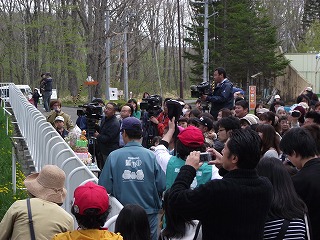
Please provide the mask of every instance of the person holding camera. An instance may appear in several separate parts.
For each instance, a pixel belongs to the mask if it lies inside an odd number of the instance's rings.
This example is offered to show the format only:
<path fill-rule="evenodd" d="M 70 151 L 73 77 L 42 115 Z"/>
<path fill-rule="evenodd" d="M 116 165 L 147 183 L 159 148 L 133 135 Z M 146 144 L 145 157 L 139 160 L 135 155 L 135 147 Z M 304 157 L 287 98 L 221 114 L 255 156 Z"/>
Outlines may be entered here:
<path fill-rule="evenodd" d="M 97 161 L 98 161 L 98 166 L 101 170 L 103 168 L 107 158 L 110 153 L 115 150 L 119 148 L 119 142 L 120 124 L 115 114 L 117 110 L 117 105 L 112 102 L 108 102 L 104 109 L 105 116 L 103 117 L 102 117 L 100 126 L 99 131 L 94 132 L 94 137 L 96 138 L 98 145 L 98 149 L 99 153 Z"/>
<path fill-rule="evenodd" d="M 162 169 L 166 175 L 166 189 L 169 189 L 173 183 L 178 173 L 176 170 L 181 168 L 185 164 L 185 160 L 189 154 L 193 151 L 198 151 L 205 152 L 206 150 L 204 143 L 204 138 L 203 134 L 199 128 L 193 126 L 189 126 L 183 130 L 178 134 L 177 139 L 175 145 L 175 156 L 169 154 L 168 147 L 171 142 L 176 129 L 175 118 L 173 117 L 169 122 L 169 130 L 164 136 L 159 145 L 155 147 L 155 154 L 158 162 Z M 210 159 L 206 159 L 205 163 L 198 170 L 197 176 L 190 186 L 192 189 L 211 180 L 211 179 L 222 178 L 218 173 L 218 169 L 214 166 L 215 165 L 211 166 L 206 163 Z"/>
<path fill-rule="evenodd" d="M 215 164 L 219 162 L 222 166 L 222 170 L 227 171 L 221 179 L 212 180 L 192 190 L 189 189 L 190 184 L 193 182 L 197 171 L 203 164 L 200 160 L 200 152 L 196 151 L 191 152 L 187 158 L 184 166 L 182 166 L 170 190 L 168 201 L 169 206 L 186 220 L 198 219 L 202 224 L 202 234 L 204 240 L 213 239 L 241 239 L 252 240 L 263 239 L 265 221 L 271 205 L 272 195 L 272 186 L 270 182 L 267 178 L 258 176 L 256 169 L 255 169 L 260 159 L 260 138 L 257 133 L 250 129 L 235 129 L 232 133 L 226 143 L 222 155 L 215 151 L 214 154 L 217 159 L 208 163 Z"/>
<path fill-rule="evenodd" d="M 54 128 L 55 128 L 55 121 L 56 117 L 60 116 L 64 118 L 64 125 L 68 131 L 69 131 L 74 128 L 74 125 L 71 119 L 70 115 L 69 115 L 61 110 L 62 105 L 60 100 L 54 100 L 50 102 L 50 106 L 51 112 L 47 118 L 47 121 L 51 123 Z"/>
<path fill-rule="evenodd" d="M 204 101 L 211 102 L 211 108 L 210 112 L 211 114 L 214 118 L 216 120 L 220 109 L 225 108 L 232 109 L 234 101 L 233 90 L 233 85 L 230 80 L 228 80 L 226 76 L 226 72 L 224 68 L 219 67 L 215 69 L 214 74 L 214 79 L 215 87 L 212 93 L 208 95 L 202 95 L 200 100 Z"/>
<path fill-rule="evenodd" d="M 166 104 L 167 101 L 171 99 L 170 98 L 166 98 L 164 101 L 163 107 L 163 111 L 157 116 L 152 116 L 150 117 L 150 121 L 157 125 L 158 134 L 159 136 L 163 136 L 164 130 L 168 125 L 169 120 L 168 113 L 168 108 Z"/>

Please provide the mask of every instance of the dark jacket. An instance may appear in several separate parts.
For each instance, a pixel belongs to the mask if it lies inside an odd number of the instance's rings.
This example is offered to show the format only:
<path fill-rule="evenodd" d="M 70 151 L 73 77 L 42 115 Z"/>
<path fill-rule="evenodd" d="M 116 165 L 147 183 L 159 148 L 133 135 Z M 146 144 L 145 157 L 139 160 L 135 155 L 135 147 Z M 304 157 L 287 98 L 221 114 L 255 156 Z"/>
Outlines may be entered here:
<path fill-rule="evenodd" d="M 62 138 L 64 138 L 68 136 L 69 132 L 65 129 L 64 128 L 62 132 L 61 132 L 57 129 L 56 129 L 58 133 L 59 133 Z"/>
<path fill-rule="evenodd" d="M 32 97 L 37 104 L 39 102 L 40 94 L 38 92 L 34 92 L 32 96 Z"/>
<path fill-rule="evenodd" d="M 201 221 L 202 225 L 203 240 L 233 240 L 237 239 L 250 240 L 256 240 L 263 239 L 265 221 L 271 204 L 272 192 L 272 186 L 269 180 L 266 178 L 258 176 L 256 170 L 243 169 L 239 169 L 228 172 L 223 179 L 212 180 L 205 184 L 201 185 L 193 190 L 189 189 L 191 183 L 196 175 L 196 170 L 188 165 L 184 165 L 181 169 L 174 183 L 171 188 L 169 196 L 169 203 L 171 207 L 178 214 L 180 214 L 187 219 L 197 219 Z"/>
<path fill-rule="evenodd" d="M 52 85 L 53 79 L 51 78 L 46 78 L 45 80 L 44 91 L 47 92 L 51 92 L 52 90 Z"/>
<path fill-rule="evenodd" d="M 99 129 L 99 134 L 97 137 L 98 146 L 100 151 L 103 155 L 107 155 L 114 150 L 119 148 L 119 142 L 120 124 L 118 120 L 115 115 L 110 118 L 103 117 L 101 120 L 100 131 Z"/>
<path fill-rule="evenodd" d="M 210 112 L 212 116 L 216 119 L 219 111 L 223 108 L 233 109 L 232 108 L 234 104 L 233 88 L 233 84 L 227 78 L 226 80 L 220 84 L 217 84 L 214 89 L 213 93 L 208 95 L 206 99 L 206 101 L 212 102 L 211 103 L 211 108 Z"/>
<path fill-rule="evenodd" d="M 320 158 L 316 158 L 306 162 L 302 169 L 296 174 L 292 177 L 293 183 L 298 194 L 306 204 L 307 206 L 311 224 L 312 239 L 319 240 L 320 238 L 320 230 L 319 226 L 320 220 L 320 209 L 319 205 L 320 201 Z"/>

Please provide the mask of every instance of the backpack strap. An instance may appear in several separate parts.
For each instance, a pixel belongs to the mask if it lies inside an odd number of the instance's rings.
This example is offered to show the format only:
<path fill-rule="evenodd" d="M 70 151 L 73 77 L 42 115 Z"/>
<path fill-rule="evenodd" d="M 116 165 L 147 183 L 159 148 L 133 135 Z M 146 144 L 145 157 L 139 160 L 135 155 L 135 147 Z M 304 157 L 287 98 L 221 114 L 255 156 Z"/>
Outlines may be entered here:
<path fill-rule="evenodd" d="M 29 226 L 31 238 L 31 240 L 35 240 L 35 234 L 33 224 L 32 215 L 30 202 L 30 198 L 27 198 L 27 206 L 28 212 Z"/>
<path fill-rule="evenodd" d="M 196 240 L 198 236 L 200 229 L 201 225 L 202 225 L 200 221 L 199 221 L 196 228 L 195 234 L 193 240 Z"/>
<path fill-rule="evenodd" d="M 278 240 L 283 240 L 286 233 L 289 225 L 290 223 L 291 222 L 286 219 L 284 219 L 283 223 L 279 232 L 276 238 Z"/>

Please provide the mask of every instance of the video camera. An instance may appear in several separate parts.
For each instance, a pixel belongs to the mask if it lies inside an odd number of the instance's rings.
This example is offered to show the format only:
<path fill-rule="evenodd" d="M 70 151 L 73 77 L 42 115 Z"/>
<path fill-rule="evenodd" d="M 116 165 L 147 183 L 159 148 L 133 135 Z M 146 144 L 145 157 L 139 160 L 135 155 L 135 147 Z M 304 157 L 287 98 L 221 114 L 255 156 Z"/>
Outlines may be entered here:
<path fill-rule="evenodd" d="M 211 93 L 211 89 L 210 84 L 209 82 L 203 82 L 197 85 L 192 85 L 190 86 L 191 92 L 191 97 L 194 98 L 199 98 L 203 95 L 207 95 Z"/>
<path fill-rule="evenodd" d="M 152 95 L 148 98 L 143 98 L 141 103 L 140 104 L 140 109 L 145 110 L 148 112 L 149 116 L 154 116 L 158 115 L 158 113 L 161 108 L 162 103 L 162 99 L 161 96 L 157 95 Z"/>
<path fill-rule="evenodd" d="M 167 101 L 166 100 L 166 105 L 168 109 L 168 116 L 170 120 L 174 117 L 175 117 L 175 121 L 177 122 L 182 114 L 182 110 L 183 106 L 184 103 L 182 103 L 176 100 L 171 99 Z"/>
<path fill-rule="evenodd" d="M 78 116 L 82 116 L 84 115 L 89 119 L 94 119 L 99 120 L 101 119 L 103 115 L 102 108 L 98 103 L 88 103 L 90 104 L 79 105 L 78 107 L 85 109 L 83 110 L 81 109 L 77 110 L 77 114 Z"/>

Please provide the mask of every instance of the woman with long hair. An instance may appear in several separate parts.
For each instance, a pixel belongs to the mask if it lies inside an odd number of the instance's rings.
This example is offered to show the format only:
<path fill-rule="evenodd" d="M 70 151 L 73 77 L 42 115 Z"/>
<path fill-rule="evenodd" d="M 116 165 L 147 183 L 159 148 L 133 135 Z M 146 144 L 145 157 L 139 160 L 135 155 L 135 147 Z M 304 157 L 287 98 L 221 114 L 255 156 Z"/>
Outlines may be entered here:
<path fill-rule="evenodd" d="M 257 126 L 256 130 L 261 138 L 262 142 L 261 151 L 261 155 L 264 157 L 275 157 L 279 159 L 280 152 L 280 148 L 279 146 L 280 142 L 280 138 L 277 134 L 273 126 L 268 124 L 262 124 Z"/>
<path fill-rule="evenodd" d="M 138 108 L 138 104 L 136 100 L 134 99 L 130 99 L 129 98 L 128 103 L 131 104 L 134 110 L 132 114 L 132 116 L 140 120 L 141 118 L 141 112 Z"/>
<path fill-rule="evenodd" d="M 283 164 L 279 159 L 271 157 L 272 158 L 264 157 L 259 162 L 257 166 L 258 175 L 267 177 L 273 185 L 273 196 L 270 209 L 264 230 L 264 239 L 306 239 L 308 225 L 305 223 L 307 208 L 305 204 L 297 194 L 290 176 Z"/>
<path fill-rule="evenodd" d="M 164 208 L 166 225 L 164 229 L 160 232 L 159 240 L 185 240 L 202 239 L 202 234 L 201 225 L 199 221 L 195 220 L 186 221 L 183 217 L 175 212 L 170 206 L 168 202 L 168 198 L 170 190 L 170 189 L 165 192 L 164 197 Z"/>
<path fill-rule="evenodd" d="M 141 206 L 134 204 L 128 204 L 121 210 L 117 218 L 115 225 L 115 231 L 116 233 L 120 233 L 124 240 L 149 240 L 151 239 L 151 235 L 150 226 L 148 221 L 148 217 L 145 211 Z"/>

